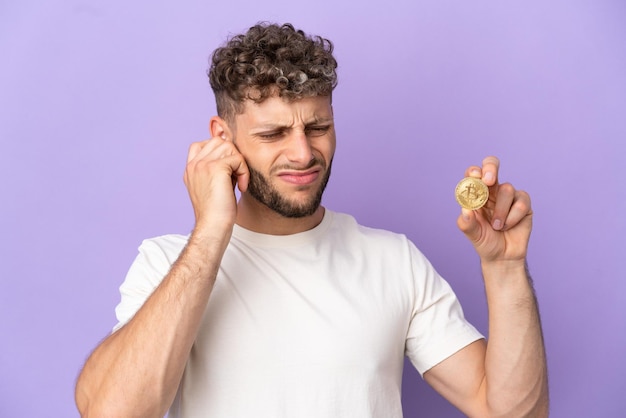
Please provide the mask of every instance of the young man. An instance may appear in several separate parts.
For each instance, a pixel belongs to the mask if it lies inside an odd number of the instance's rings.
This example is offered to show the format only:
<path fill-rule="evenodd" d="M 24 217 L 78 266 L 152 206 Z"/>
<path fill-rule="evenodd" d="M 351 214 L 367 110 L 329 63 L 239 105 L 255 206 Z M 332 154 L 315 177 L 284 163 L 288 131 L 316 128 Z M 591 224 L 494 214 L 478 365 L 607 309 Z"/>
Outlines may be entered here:
<path fill-rule="evenodd" d="M 401 417 L 400 388 L 404 354 L 408 356 L 429 384 L 468 416 L 546 416 L 548 406 L 546 365 L 538 311 L 525 263 L 532 216 L 529 195 L 497 181 L 499 160 L 488 156 L 481 167 L 469 167 L 465 175 L 484 179 L 492 194 L 486 206 L 476 212 L 463 209 L 457 223 L 480 255 L 490 313 L 489 343 L 465 320 L 454 293 L 413 244 L 403 236 L 360 226 L 350 216 L 332 212 L 319 204 L 330 173 L 336 142 L 331 96 L 336 83 L 336 63 L 329 40 L 309 37 L 289 25 L 257 25 L 215 51 L 209 75 L 220 115 L 210 119 L 211 139 L 191 145 L 184 178 L 195 211 L 195 227 L 189 236 L 169 235 L 145 241 L 121 288 L 122 299 L 116 310 L 119 322 L 112 334 L 93 351 L 78 379 L 75 399 L 83 417 L 162 417 L 169 409 L 170 417 Z M 234 190 L 235 185 L 242 193 L 238 202 Z"/>

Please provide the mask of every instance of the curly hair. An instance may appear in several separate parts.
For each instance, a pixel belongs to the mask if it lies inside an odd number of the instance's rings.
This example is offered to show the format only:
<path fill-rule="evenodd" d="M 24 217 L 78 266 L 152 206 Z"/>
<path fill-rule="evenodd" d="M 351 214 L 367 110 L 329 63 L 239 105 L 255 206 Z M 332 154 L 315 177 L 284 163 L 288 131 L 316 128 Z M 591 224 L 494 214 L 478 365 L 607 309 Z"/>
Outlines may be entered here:
<path fill-rule="evenodd" d="M 272 96 L 276 96 L 289 100 L 318 96 L 330 96 L 337 83 L 337 63 L 332 54 L 334 45 L 326 38 L 308 36 L 301 30 L 297 30 L 290 24 L 280 25 L 261 23 L 252 27 L 244 34 L 237 35 L 228 40 L 224 46 L 215 50 L 212 56 L 208 75 L 216 100 L 218 115 L 228 120 L 243 112 L 244 100 L 250 100 L 259 103 Z"/>

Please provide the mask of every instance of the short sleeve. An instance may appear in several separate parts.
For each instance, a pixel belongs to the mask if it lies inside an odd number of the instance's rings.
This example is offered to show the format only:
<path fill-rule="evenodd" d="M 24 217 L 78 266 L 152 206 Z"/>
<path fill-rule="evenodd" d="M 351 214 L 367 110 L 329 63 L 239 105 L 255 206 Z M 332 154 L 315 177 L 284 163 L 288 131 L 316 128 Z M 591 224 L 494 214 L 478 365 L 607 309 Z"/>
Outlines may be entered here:
<path fill-rule="evenodd" d="M 187 242 L 187 237 L 180 235 L 168 235 L 160 237 L 144 240 L 139 248 L 139 252 L 132 264 L 120 288 L 121 299 L 115 310 L 118 322 L 112 332 L 117 331 L 131 319 L 141 307 L 167 274 Z"/>
<path fill-rule="evenodd" d="M 434 268 L 424 255 L 411 244 L 411 253 L 415 287 L 414 306 L 406 340 L 405 353 L 422 376 L 426 371 L 471 343 L 483 337 L 465 318 L 460 304 L 450 285 L 436 272 Z"/>

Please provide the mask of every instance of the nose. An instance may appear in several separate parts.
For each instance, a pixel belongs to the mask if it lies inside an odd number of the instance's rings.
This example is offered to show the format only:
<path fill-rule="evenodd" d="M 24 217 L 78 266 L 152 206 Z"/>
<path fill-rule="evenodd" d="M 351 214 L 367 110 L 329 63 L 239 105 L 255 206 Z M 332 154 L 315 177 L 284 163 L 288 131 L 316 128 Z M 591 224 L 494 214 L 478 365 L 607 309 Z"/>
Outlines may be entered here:
<path fill-rule="evenodd" d="M 300 166 L 304 167 L 308 165 L 314 157 L 313 155 L 310 141 L 305 132 L 299 131 L 294 131 L 288 140 L 286 154 L 289 161 Z"/>

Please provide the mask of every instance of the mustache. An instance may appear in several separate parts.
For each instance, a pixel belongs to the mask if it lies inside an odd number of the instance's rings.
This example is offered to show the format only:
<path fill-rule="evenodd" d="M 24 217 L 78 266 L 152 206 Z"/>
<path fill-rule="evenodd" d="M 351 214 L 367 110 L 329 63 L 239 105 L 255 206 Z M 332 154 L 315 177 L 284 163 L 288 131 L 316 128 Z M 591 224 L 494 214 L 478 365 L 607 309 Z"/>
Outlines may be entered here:
<path fill-rule="evenodd" d="M 304 166 L 300 166 L 288 164 L 284 164 L 279 166 L 272 167 L 272 173 L 278 171 L 287 170 L 300 171 L 304 171 L 312 168 L 316 166 L 319 166 L 324 169 L 326 168 L 325 160 L 319 157 L 315 156 Z"/>

